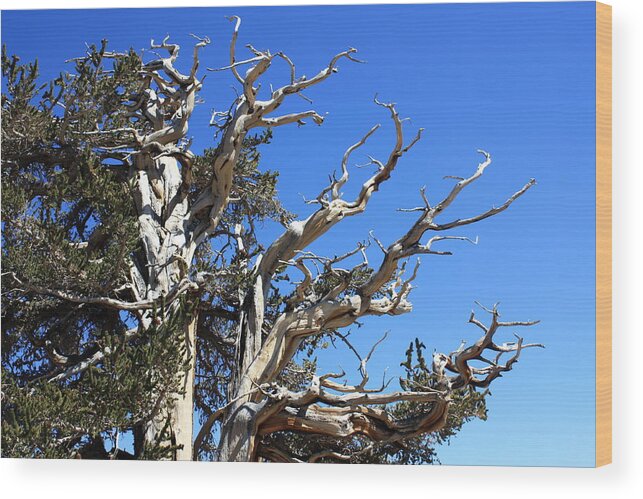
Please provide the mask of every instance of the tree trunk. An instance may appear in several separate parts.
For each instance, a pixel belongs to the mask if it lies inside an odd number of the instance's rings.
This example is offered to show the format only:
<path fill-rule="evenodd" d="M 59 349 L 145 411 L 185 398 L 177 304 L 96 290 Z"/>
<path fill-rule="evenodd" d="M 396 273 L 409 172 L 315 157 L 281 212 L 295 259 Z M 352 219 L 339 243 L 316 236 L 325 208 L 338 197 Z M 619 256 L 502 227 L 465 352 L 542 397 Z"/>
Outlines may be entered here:
<path fill-rule="evenodd" d="M 162 412 L 145 427 L 145 445 L 152 445 L 159 440 L 162 445 L 171 445 L 174 449 L 171 456 L 171 460 L 186 461 L 192 460 L 193 448 L 194 385 L 196 357 L 196 328 L 197 318 L 195 313 L 184 327 L 186 344 L 185 359 L 189 367 L 182 375 L 181 385 L 181 391 L 169 395 L 171 406 L 170 413 Z M 166 437 L 162 438 L 164 429 L 166 429 Z M 169 419 L 169 428 L 165 427 Z"/>
<path fill-rule="evenodd" d="M 155 299 L 168 294 L 188 273 L 190 264 L 186 244 L 187 225 L 186 216 L 188 208 L 187 200 L 181 191 L 182 179 L 177 159 L 166 157 L 155 160 L 141 154 L 132 173 L 136 184 L 136 201 L 141 238 L 145 258 L 132 268 L 139 298 Z M 192 445 L 194 398 L 194 375 L 196 359 L 196 312 L 184 324 L 185 350 L 185 362 L 189 368 L 176 374 L 180 377 L 180 391 L 166 395 L 170 413 L 162 409 L 139 433 L 139 448 L 146 448 L 159 444 L 176 448 L 170 458 L 177 460 L 192 460 Z M 149 315 L 144 321 L 151 321 Z"/>
<path fill-rule="evenodd" d="M 222 462 L 249 462 L 255 460 L 255 450 L 256 418 L 257 412 L 254 404 L 250 403 L 233 405 L 222 427 L 218 459 Z"/>
<path fill-rule="evenodd" d="M 248 291 L 239 301 L 242 303 L 235 356 L 238 368 L 230 384 L 229 400 L 236 400 L 226 413 L 221 430 L 221 435 L 218 452 L 220 461 L 227 462 L 247 462 L 255 460 L 255 438 L 257 430 L 257 415 L 260 404 L 251 402 L 249 393 L 256 387 L 246 375 L 258 352 L 261 347 L 261 327 L 263 322 L 264 304 L 263 289 L 261 276 L 257 276 L 252 287 Z M 238 243 L 242 249 L 241 242 Z"/>
<path fill-rule="evenodd" d="M 183 447 L 177 449 L 175 456 L 175 460 L 187 461 L 192 460 L 193 450 L 193 426 L 194 404 L 194 384 L 196 360 L 196 330 L 197 318 L 196 313 L 185 326 L 186 358 L 189 367 L 185 373 L 182 385 L 184 393 L 177 395 L 174 409 L 172 415 L 172 430 L 175 437 L 176 444 Z"/>

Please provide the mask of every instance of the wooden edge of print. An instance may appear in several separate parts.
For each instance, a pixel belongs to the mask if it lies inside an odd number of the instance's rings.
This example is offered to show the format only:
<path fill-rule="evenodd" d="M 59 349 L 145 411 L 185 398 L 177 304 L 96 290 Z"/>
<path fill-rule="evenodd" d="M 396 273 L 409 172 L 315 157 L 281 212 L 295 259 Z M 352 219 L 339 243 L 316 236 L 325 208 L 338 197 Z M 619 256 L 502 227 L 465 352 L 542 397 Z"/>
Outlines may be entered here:
<path fill-rule="evenodd" d="M 595 466 L 612 463 L 612 296 L 612 279 L 611 224 L 612 202 L 611 197 L 612 181 L 612 6 L 596 2 L 596 9 L 596 429 L 596 445 Z"/>

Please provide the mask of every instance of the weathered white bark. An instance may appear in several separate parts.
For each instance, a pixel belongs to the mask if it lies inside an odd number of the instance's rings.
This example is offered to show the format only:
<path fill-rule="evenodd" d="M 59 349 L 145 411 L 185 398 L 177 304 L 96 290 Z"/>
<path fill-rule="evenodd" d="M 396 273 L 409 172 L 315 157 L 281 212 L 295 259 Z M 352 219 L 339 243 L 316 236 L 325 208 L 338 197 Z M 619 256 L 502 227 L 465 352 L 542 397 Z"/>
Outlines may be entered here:
<path fill-rule="evenodd" d="M 193 452 L 193 425 L 194 403 L 194 384 L 196 357 L 196 316 L 184 326 L 186 347 L 185 360 L 188 365 L 187 370 L 181 373 L 180 390 L 167 396 L 171 408 L 167 411 L 162 411 L 154 418 L 148 422 L 144 430 L 144 440 L 143 445 L 153 445 L 159 441 L 159 437 L 165 429 L 168 434 L 166 439 L 160 439 L 161 445 L 171 445 L 174 449 L 171 457 L 173 460 L 186 461 L 192 460 Z M 169 425 L 165 426 L 169 420 Z"/>
<path fill-rule="evenodd" d="M 136 203 L 139 216 L 139 229 L 144 249 L 144 261 L 137 264 L 140 271 L 140 283 L 145 285 L 145 289 L 135 289 L 147 299 L 155 300 L 168 295 L 187 276 L 188 268 L 184 255 L 186 243 L 185 216 L 187 212 L 187 201 L 176 201 L 176 196 L 180 194 L 182 179 L 177 160 L 169 156 L 154 160 L 141 155 L 136 161 Z M 195 360 L 195 323 L 196 317 L 187 319 L 184 329 L 186 371 L 177 373 L 180 387 L 177 392 L 167 394 L 167 403 L 170 412 L 163 410 L 147 423 L 144 431 L 145 447 L 157 444 L 176 447 L 172 458 L 180 460 L 190 460 L 192 455 L 193 395 Z M 166 438 L 160 437 L 167 424 Z M 169 314 L 175 307 L 168 307 Z"/>

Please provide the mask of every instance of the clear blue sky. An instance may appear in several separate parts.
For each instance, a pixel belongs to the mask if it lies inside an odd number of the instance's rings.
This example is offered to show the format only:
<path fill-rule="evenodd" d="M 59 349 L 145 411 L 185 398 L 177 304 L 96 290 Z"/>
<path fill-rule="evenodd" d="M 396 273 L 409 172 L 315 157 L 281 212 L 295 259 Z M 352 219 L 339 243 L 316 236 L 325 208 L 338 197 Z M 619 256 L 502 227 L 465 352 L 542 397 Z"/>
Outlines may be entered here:
<path fill-rule="evenodd" d="M 214 42 L 202 52 L 202 68 L 225 66 L 231 25 L 223 16 L 237 14 L 244 18 L 238 46 L 248 43 L 275 51 L 284 50 L 297 65 L 298 74 L 313 75 L 337 52 L 353 45 L 368 65 L 341 62 L 339 74 L 307 93 L 320 113 L 329 112 L 325 125 L 278 128 L 272 145 L 264 148 L 263 167 L 282 171 L 280 189 L 285 206 L 305 217 L 312 208 L 303 204 L 301 196 L 314 197 L 326 183 L 328 173 L 338 167 L 343 151 L 375 123 L 386 125 L 363 151 L 384 158 L 392 143 L 392 130 L 383 110 L 371 104 L 373 95 L 398 103 L 399 113 L 412 119 L 405 127 L 410 138 L 418 127 L 426 128 L 425 138 L 403 159 L 391 180 L 375 195 L 366 215 L 344 221 L 313 248 L 319 252 L 334 253 L 366 238 L 371 228 L 386 245 L 409 228 L 414 215 L 395 212 L 395 208 L 419 205 L 419 187 L 427 184 L 429 200 L 438 200 L 452 184 L 443 175 L 471 175 L 480 159 L 476 148 L 490 150 L 495 161 L 482 178 L 462 195 L 443 220 L 475 214 L 503 201 L 533 176 L 539 183 L 503 214 L 456 232 L 481 239 L 477 246 L 449 241 L 442 248 L 456 251 L 452 257 L 425 257 L 412 298 L 416 309 L 408 316 L 370 320 L 351 336 L 362 353 L 388 329 L 391 334 L 369 364 L 373 380 L 387 366 L 391 375 L 400 374 L 399 363 L 409 342 L 418 335 L 429 348 L 449 352 L 463 339 L 474 340 L 479 332 L 466 323 L 475 299 L 489 305 L 499 300 L 506 320 L 541 319 L 541 325 L 523 332 L 528 340 L 546 343 L 546 350 L 527 350 L 512 372 L 493 383 L 488 421 L 470 423 L 439 454 L 443 464 L 546 465 L 590 466 L 594 464 L 595 205 L 594 68 L 594 3 L 469 4 L 398 6 L 176 9 L 143 10 L 3 11 L 1 40 L 25 60 L 39 57 L 44 78 L 56 76 L 66 59 L 81 54 L 85 44 L 108 38 L 113 49 L 147 48 L 151 37 L 159 39 L 168 33 L 182 45 L 183 64 L 188 65 L 193 40 L 187 34 L 209 35 Z M 233 96 L 233 80 L 228 73 L 210 73 L 201 96 L 206 102 L 195 111 L 190 130 L 196 152 L 213 144 L 207 124 L 211 108 L 227 109 Z M 353 374 L 356 362 L 347 352 L 330 350 L 320 361 L 323 368 L 334 369 L 339 364 Z M 264 80 L 264 87 L 286 83 L 286 68 L 276 63 Z M 369 171 L 355 169 L 345 195 L 353 195 Z M 309 109 L 309 104 L 299 98 L 290 109 Z M 276 233 L 273 227 L 265 227 L 266 241 Z M 376 263 L 379 256 L 372 250 L 370 259 Z"/>

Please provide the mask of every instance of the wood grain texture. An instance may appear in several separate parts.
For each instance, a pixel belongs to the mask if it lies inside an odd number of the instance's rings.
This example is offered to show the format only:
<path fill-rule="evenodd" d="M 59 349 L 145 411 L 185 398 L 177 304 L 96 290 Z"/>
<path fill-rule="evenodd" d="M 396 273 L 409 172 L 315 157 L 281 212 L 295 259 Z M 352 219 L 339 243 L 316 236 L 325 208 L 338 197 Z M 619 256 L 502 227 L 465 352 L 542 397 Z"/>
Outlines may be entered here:
<path fill-rule="evenodd" d="M 596 2 L 596 9 L 596 467 L 611 463 L 612 459 L 612 346 L 611 342 L 612 326 L 612 280 L 611 269 L 612 263 L 611 244 L 612 136 L 612 25 L 611 6 Z"/>

